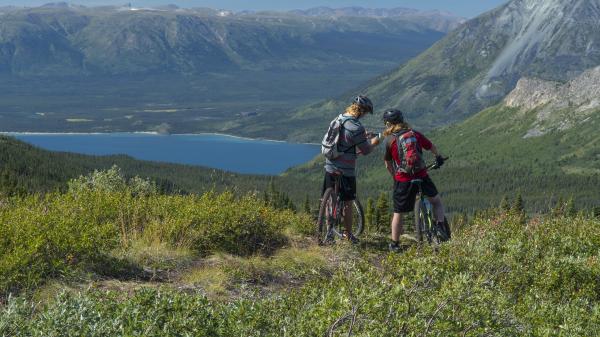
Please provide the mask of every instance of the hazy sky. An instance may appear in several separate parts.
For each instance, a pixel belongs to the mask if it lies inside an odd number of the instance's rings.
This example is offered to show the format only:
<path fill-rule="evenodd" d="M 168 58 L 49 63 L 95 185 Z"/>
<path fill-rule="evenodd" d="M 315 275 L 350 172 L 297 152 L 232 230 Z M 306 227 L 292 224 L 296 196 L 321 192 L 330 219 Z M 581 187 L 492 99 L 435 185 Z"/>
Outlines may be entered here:
<path fill-rule="evenodd" d="M 357 6 L 373 8 L 378 7 L 386 8 L 393 7 L 403 7 L 421 9 L 438 9 L 448 11 L 466 17 L 474 17 L 481 13 L 494 8 L 508 0 L 303 0 L 299 1 L 283 0 L 74 0 L 69 2 L 90 6 L 107 4 L 118 5 L 130 3 L 135 6 L 151 6 L 169 4 L 175 4 L 182 7 L 206 7 L 239 10 L 264 10 L 269 9 L 278 10 L 301 9 L 322 6 L 334 7 Z M 0 6 L 10 5 L 23 6 L 36 6 L 51 2 L 60 2 L 56 0 L 0 0 Z"/>

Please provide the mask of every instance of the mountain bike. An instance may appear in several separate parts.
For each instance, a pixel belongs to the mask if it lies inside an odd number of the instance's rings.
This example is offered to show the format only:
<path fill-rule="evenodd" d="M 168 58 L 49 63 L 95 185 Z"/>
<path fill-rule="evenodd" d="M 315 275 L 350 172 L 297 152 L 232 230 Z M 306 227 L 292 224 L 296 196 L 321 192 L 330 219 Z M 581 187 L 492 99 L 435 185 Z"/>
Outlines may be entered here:
<path fill-rule="evenodd" d="M 335 174 L 335 185 L 325 190 L 323 195 L 321 201 L 317 223 L 317 236 L 319 244 L 325 244 L 334 241 L 335 237 L 342 238 L 345 230 L 344 221 L 344 201 L 341 200 L 341 181 L 342 173 Z M 357 197 L 352 203 L 353 210 L 352 225 L 352 234 L 357 237 L 363 232 L 365 219 L 362 206 Z"/>
<path fill-rule="evenodd" d="M 426 238 L 428 243 L 437 246 L 441 243 L 448 240 L 448 234 L 442 229 L 437 226 L 433 213 L 433 208 L 431 204 L 424 194 L 422 187 L 422 179 L 415 179 L 411 181 L 411 188 L 418 188 L 417 199 L 415 203 L 414 213 L 415 219 L 415 233 L 417 241 L 420 243 Z M 427 167 L 428 170 L 435 170 L 441 168 L 435 163 Z M 444 158 L 446 161 L 448 158 Z"/>

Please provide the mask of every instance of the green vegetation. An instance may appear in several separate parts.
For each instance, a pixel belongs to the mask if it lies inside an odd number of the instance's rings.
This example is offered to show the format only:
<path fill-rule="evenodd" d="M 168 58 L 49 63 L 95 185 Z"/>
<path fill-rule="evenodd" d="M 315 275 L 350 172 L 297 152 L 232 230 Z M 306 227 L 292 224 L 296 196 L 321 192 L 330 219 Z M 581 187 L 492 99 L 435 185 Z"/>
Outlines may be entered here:
<path fill-rule="evenodd" d="M 382 192 L 377 200 L 375 207 L 374 220 L 374 228 L 378 231 L 384 231 L 389 226 L 390 212 L 390 204 L 388 198 L 388 193 Z"/>
<path fill-rule="evenodd" d="M 526 211 L 548 213 L 561 197 L 564 201 L 572 197 L 575 207 L 586 208 L 598 206 L 600 193 L 600 154 L 598 144 L 600 137 L 597 131 L 600 120 L 600 115 L 594 114 L 585 122 L 562 130 L 558 129 L 536 137 L 524 137 L 533 126 L 538 111 L 520 111 L 499 105 L 483 111 L 461 123 L 433 131 L 426 134 L 450 160 L 440 170 L 429 172 L 441 193 L 448 211 L 452 213 L 463 212 L 473 213 L 474 211 L 499 205 L 504 195 L 513 200 L 520 192 Z M 379 148 L 376 153 L 358 159 L 358 189 L 360 198 L 366 201 L 368 197 L 377 198 L 383 190 L 391 198 L 393 182 L 383 163 L 383 149 Z M 322 159 L 318 158 L 311 162 L 286 172 L 286 177 L 310 181 L 307 185 L 313 185 L 315 196 L 322 176 Z M 566 116 L 570 113 L 563 110 L 562 115 Z"/>
<path fill-rule="evenodd" d="M 123 156 L 95 157 L 43 151 L 4 136 L 0 140 L 0 336 L 86 335 L 165 336 L 453 336 L 593 336 L 600 330 L 600 212 L 598 202 L 600 191 L 598 116 L 592 116 L 574 128 L 562 127 L 528 138 L 539 111 L 523 112 L 496 105 L 459 124 L 432 132 L 432 138 L 451 159 L 443 169 L 432 173 L 453 218 L 453 240 L 437 249 L 414 244 L 410 237 L 403 237 L 407 252 L 390 255 L 385 248 L 389 229 L 391 180 L 378 153 L 359 163 L 359 192 L 366 204 L 368 233 L 356 247 L 344 241 L 325 247 L 315 245 L 313 218 L 323 170 L 321 158 L 278 177 L 243 176 L 208 169 L 136 161 Z M 135 102 L 135 91 L 121 92 L 121 87 L 112 88 L 88 102 L 107 101 L 117 93 L 124 98 L 119 107 L 98 106 L 106 115 L 90 111 L 74 115 L 80 99 L 56 100 L 62 113 L 39 111 L 39 101 L 19 110 L 26 97 L 12 94 L 22 89 L 20 79 L 6 83 L 6 107 L 0 118 L 9 128 L 31 126 L 31 118 L 21 118 L 36 111 L 36 120 L 72 121 L 68 127 L 94 130 L 137 129 L 183 130 L 174 120 L 195 132 L 203 127 L 253 135 L 313 140 L 317 131 L 309 125 L 326 125 L 324 111 L 340 111 L 342 104 L 334 101 L 304 109 L 290 119 L 269 114 L 286 105 L 272 101 L 256 116 L 223 118 L 231 107 L 218 99 L 207 109 L 224 108 L 214 114 L 198 115 L 202 101 L 186 107 L 163 104 L 189 96 L 189 92 L 174 93 L 206 66 L 219 70 L 223 59 L 248 72 L 274 69 L 262 52 L 278 59 L 293 51 L 287 44 L 290 35 L 302 51 L 311 50 L 307 63 L 328 64 L 319 57 L 339 57 L 334 52 L 314 52 L 298 41 L 345 42 L 347 23 L 329 33 L 330 22 L 319 19 L 298 30 L 285 27 L 296 19 L 275 19 L 268 15 L 251 16 L 215 23 L 220 19 L 157 13 L 88 15 L 83 21 L 77 10 L 47 8 L 38 13 L 13 11 L 2 16 L 6 34 L 0 38 L 26 43 L 17 36 L 24 13 L 40 47 L 33 52 L 23 45 L 19 60 L 0 59 L 0 71 L 8 69 L 22 76 L 40 71 L 51 82 L 51 75 L 69 68 L 78 77 L 78 63 L 99 74 L 135 74 L 161 69 L 182 71 L 185 80 L 157 85 L 171 88 L 160 97 L 122 108 L 123 101 Z M 434 110 L 450 107 L 447 122 L 459 119 L 477 108 L 470 96 L 509 36 L 496 36 L 492 22 L 502 11 L 493 11 L 463 26 L 426 53 L 368 88 L 367 93 L 378 92 L 376 99 L 391 105 L 406 104 L 425 126 L 439 123 Z M 185 36 L 200 29 L 215 33 L 215 26 L 230 45 L 224 52 L 212 47 L 211 41 L 186 40 Z M 119 60 L 94 52 L 102 47 L 99 30 L 117 38 L 107 53 Z M 505 89 L 503 81 L 485 97 L 491 103 Z M 286 126 L 272 128 L 283 120 L 305 126 L 290 133 Z M 284 70 L 300 71 L 294 58 L 285 58 Z M 466 57 L 446 63 L 455 48 Z M 472 30 L 490 37 L 485 40 L 470 38 Z M 36 62 L 42 59 L 58 61 L 52 68 Z M 276 31 L 275 35 L 263 34 L 263 24 Z M 199 91 L 216 87 L 197 81 Z M 58 94 L 51 87 L 37 98 Z M 135 63 L 142 50 L 154 51 Z M 167 26 L 177 27 L 176 42 Z M 168 45 L 171 49 L 165 59 L 160 52 Z M 247 96 L 260 103 L 252 88 Z M 127 44 L 126 53 L 118 53 L 120 44 Z M 371 27 L 369 19 L 356 22 Z M 222 84 L 232 81 L 224 74 Z M 354 59 L 342 66 L 357 65 Z M 49 51 L 50 57 L 36 57 Z"/>
<path fill-rule="evenodd" d="M 167 131 L 171 133 L 207 133 L 216 132 L 257 138 L 276 139 L 288 139 L 292 127 L 282 126 L 290 112 L 311 102 L 338 95 L 342 92 L 353 89 L 358 84 L 388 69 L 374 66 L 340 66 L 315 72 L 299 71 L 264 71 L 259 73 L 250 71 L 233 71 L 226 73 L 213 73 L 191 76 L 152 74 L 145 76 L 122 75 L 116 84 L 114 79 L 97 76 L 64 79 L 46 78 L 27 79 L 0 76 L 0 88 L 5 94 L 0 97 L 0 120 L 2 124 L 0 131 L 27 132 L 106 132 Z M 67 119 L 90 120 L 83 123 L 67 123 Z"/>
<path fill-rule="evenodd" d="M 219 253 L 178 267 L 184 271 L 174 279 L 113 289 L 104 281 L 80 288 L 58 284 L 53 287 L 59 294 L 40 302 L 25 296 L 7 298 L 0 310 L 0 336 L 62 335 L 226 336 L 405 335 L 455 335 L 476 336 L 484 334 L 542 336 L 594 335 L 600 327 L 600 290 L 596 281 L 600 276 L 600 222 L 584 215 L 542 216 L 529 218 L 500 210 L 483 211 L 469 223 L 455 224 L 455 239 L 437 251 L 424 247 L 413 246 L 403 255 L 385 255 L 370 237 L 358 249 L 342 245 L 330 248 L 314 247 L 309 241 L 283 229 L 293 229 L 297 222 L 308 221 L 286 213 L 280 214 L 252 198 L 239 200 L 235 207 L 224 207 L 217 200 L 230 200 L 228 195 L 195 197 L 135 196 L 90 188 L 87 192 L 52 196 L 61 200 L 13 199 L 2 207 L 2 215 L 25 213 L 20 203 L 29 205 L 32 213 L 18 220 L 23 237 L 30 238 L 39 229 L 23 225 L 33 217 L 54 219 L 59 207 L 67 215 L 64 219 L 84 219 L 93 212 L 97 230 L 107 226 L 117 213 L 135 214 L 140 221 L 134 224 L 130 215 L 126 227 L 148 246 L 144 238 L 159 239 L 169 246 L 183 246 L 200 253 L 206 240 L 197 232 L 219 230 L 222 236 L 234 232 L 240 218 L 248 232 L 265 233 L 248 219 L 257 218 L 262 226 L 277 223 L 275 234 L 287 237 L 292 247 L 282 248 L 270 256 L 261 254 L 248 257 Z M 95 254 L 83 254 L 87 251 L 126 249 L 133 236 L 123 236 L 117 228 L 112 228 L 93 246 L 79 245 L 78 260 L 70 265 L 74 269 Z M 66 237 L 64 241 L 88 238 L 62 231 L 62 226 L 43 227 L 50 238 Z M 80 197 L 100 204 L 92 211 L 80 206 Z M 203 227 L 190 224 L 201 218 L 208 220 Z M 9 254 L 17 262 L 28 255 Z M 48 238 L 43 246 L 58 248 Z M 44 263 L 33 260 L 34 271 Z M 228 251 L 231 247 L 225 245 L 216 251 Z M 78 226 L 74 232 L 91 229 Z M 200 240 L 193 244 L 188 237 Z M 59 256 L 53 253 L 48 260 Z M 292 220 L 279 223 L 284 218 Z"/>
<path fill-rule="evenodd" d="M 116 165 L 124 176 L 131 178 L 137 176 L 150 179 L 162 193 L 177 194 L 199 193 L 229 190 L 236 194 L 257 193 L 264 191 L 274 194 L 273 200 L 278 208 L 283 201 L 286 208 L 292 209 L 302 201 L 302 196 L 295 193 L 287 193 L 278 191 L 285 186 L 285 191 L 298 191 L 303 189 L 304 182 L 290 177 L 278 177 L 256 176 L 236 174 L 214 169 L 193 166 L 141 161 L 125 156 L 93 156 L 45 151 L 12 138 L 0 135 L 0 195 L 24 195 L 37 192 L 66 191 L 68 181 L 97 170 L 106 170 Z"/>
<path fill-rule="evenodd" d="M 5 294 L 12 291 L 37 287 L 48 279 L 65 276 L 74 271 L 95 272 L 101 275 L 124 275 L 136 276 L 135 262 L 120 257 L 143 256 L 145 254 L 132 254 L 129 250 L 136 247 L 159 247 L 176 252 L 190 251 L 197 256 L 204 256 L 213 252 L 221 252 L 245 256 L 261 253 L 268 253 L 285 243 L 284 228 L 296 228 L 300 231 L 309 220 L 301 215 L 297 215 L 289 211 L 275 211 L 253 195 L 235 197 L 232 193 L 195 195 L 158 195 L 151 183 L 137 177 L 128 181 L 115 169 L 104 172 L 97 172 L 88 178 L 84 177 L 71 181 L 67 194 L 49 193 L 43 196 L 12 197 L 0 200 L 0 293 Z"/>

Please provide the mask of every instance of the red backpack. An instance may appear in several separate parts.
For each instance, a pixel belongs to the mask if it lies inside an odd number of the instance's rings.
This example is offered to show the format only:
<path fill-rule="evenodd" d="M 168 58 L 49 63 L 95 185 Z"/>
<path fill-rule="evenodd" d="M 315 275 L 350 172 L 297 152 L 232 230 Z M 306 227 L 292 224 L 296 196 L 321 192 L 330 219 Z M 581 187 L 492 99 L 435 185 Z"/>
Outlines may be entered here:
<path fill-rule="evenodd" d="M 397 146 L 398 156 L 400 163 L 395 166 L 397 166 L 396 170 L 399 172 L 405 173 L 411 176 L 415 175 L 426 168 L 426 164 L 423 157 L 423 152 L 415 133 L 413 130 L 408 130 L 397 135 L 397 140 L 396 144 Z"/>

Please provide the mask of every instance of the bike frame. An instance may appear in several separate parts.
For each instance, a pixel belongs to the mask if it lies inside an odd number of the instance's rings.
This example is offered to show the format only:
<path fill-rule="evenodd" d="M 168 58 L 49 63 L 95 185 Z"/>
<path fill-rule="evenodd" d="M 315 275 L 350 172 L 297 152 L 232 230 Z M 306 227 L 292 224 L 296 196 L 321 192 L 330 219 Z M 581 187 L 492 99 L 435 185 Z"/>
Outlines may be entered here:
<path fill-rule="evenodd" d="M 333 218 L 334 221 L 328 224 L 328 233 L 333 233 L 340 237 L 341 237 L 341 233 L 334 228 L 337 226 L 343 225 L 344 214 L 345 208 L 345 202 L 341 200 L 341 191 L 340 193 L 341 185 L 341 180 L 342 174 L 336 175 L 334 187 L 334 194 L 335 202 L 332 206 Z"/>
<path fill-rule="evenodd" d="M 434 222 L 433 210 L 431 204 L 424 194 L 422 187 L 423 179 L 416 179 L 411 182 L 412 186 L 418 188 L 418 194 L 417 192 L 419 207 L 419 214 L 415 214 L 415 221 L 419 221 L 420 225 L 416 223 L 417 231 L 417 239 L 420 241 L 424 235 L 426 235 L 428 243 L 438 245 L 441 243 L 441 234 Z M 427 167 L 428 170 L 440 168 L 437 164 L 432 164 Z M 443 158 L 446 160 L 449 158 Z"/>

